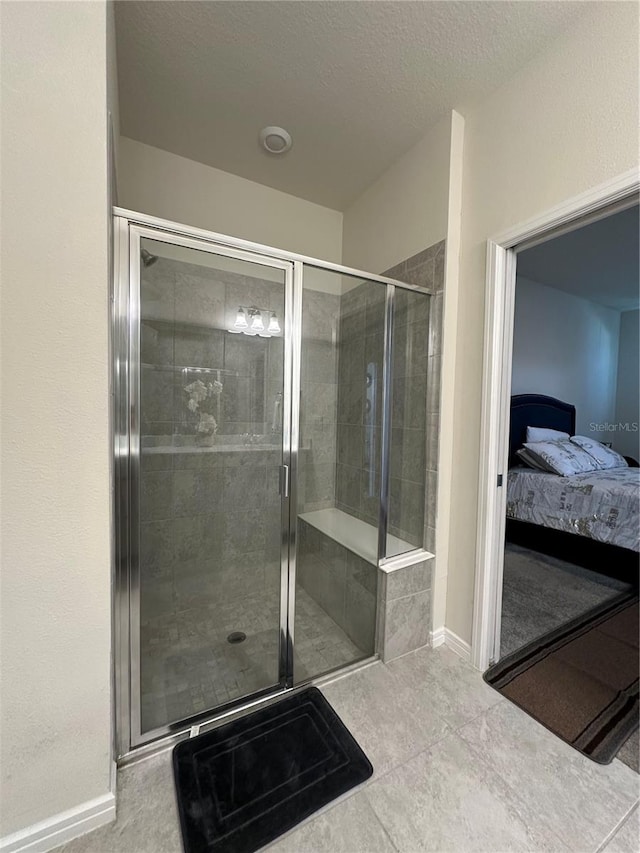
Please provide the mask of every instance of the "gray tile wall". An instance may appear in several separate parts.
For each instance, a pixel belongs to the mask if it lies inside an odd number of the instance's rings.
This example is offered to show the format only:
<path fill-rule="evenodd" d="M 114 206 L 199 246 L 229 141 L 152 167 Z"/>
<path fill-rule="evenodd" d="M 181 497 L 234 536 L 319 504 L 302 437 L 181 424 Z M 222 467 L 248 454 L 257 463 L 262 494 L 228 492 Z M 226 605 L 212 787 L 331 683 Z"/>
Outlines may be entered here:
<path fill-rule="evenodd" d="M 298 526 L 299 542 L 299 557 L 297 581 L 306 591 L 345 632 L 361 651 L 361 657 L 373 655 L 375 648 L 376 613 L 378 569 L 301 519 Z M 339 665 L 353 663 L 353 659 L 341 661 Z"/>
<path fill-rule="evenodd" d="M 387 574 L 381 571 L 378 589 L 377 631 L 378 635 L 377 648 L 379 654 L 385 662 L 430 643 L 431 617 L 431 591 L 433 567 L 433 559 L 425 561 Z"/>
<path fill-rule="evenodd" d="M 264 588 L 274 589 L 279 583 L 280 499 L 278 489 L 279 451 L 248 451 L 229 448 L 194 448 L 184 453 L 161 453 L 143 452 L 141 456 L 141 493 L 140 566 L 142 585 L 141 605 L 143 621 L 160 615 L 159 610 L 172 608 L 171 598 L 198 593 L 204 603 L 224 597 L 227 601 Z M 166 586 L 167 599 L 159 600 L 157 592 Z"/>
<path fill-rule="evenodd" d="M 301 520 L 299 524 L 299 555 L 297 582 L 345 632 L 361 651 L 362 658 L 377 651 L 385 662 L 429 643 L 431 624 L 430 618 L 433 559 L 389 573 L 384 572 L 353 553 L 311 525 Z M 334 665 L 347 665 L 356 659 L 352 655 Z"/>
<path fill-rule="evenodd" d="M 298 506 L 300 512 L 322 509 L 335 506 L 336 445 L 337 376 L 338 355 L 336 341 L 340 303 L 340 296 L 306 288 L 303 293 L 300 421 L 299 491 Z"/>
<path fill-rule="evenodd" d="M 398 290 L 396 294 L 396 303 L 392 357 L 392 428 L 390 462 L 389 531 L 416 547 L 422 547 L 424 539 L 426 449 L 426 414 L 429 316 L 430 298 L 422 294 Z"/>
<path fill-rule="evenodd" d="M 424 542 L 426 549 L 435 554 L 435 541 L 438 451 L 442 348 L 442 330 L 444 287 L 444 263 L 446 246 L 445 241 L 441 241 L 388 270 L 385 274 L 403 281 L 427 287 L 431 293 L 428 332 L 426 398 L 426 438 L 425 457 L 426 483 L 424 509 L 425 513 L 424 520 L 425 529 Z"/>
<path fill-rule="evenodd" d="M 385 286 L 364 282 L 341 296 L 338 348 L 337 452 L 336 465 L 336 507 L 377 527 L 379 510 L 379 477 L 383 347 Z M 367 388 L 370 381 L 375 389 L 375 406 L 372 413 L 367 407 Z"/>
<path fill-rule="evenodd" d="M 143 270 L 141 286 L 141 360 L 143 364 L 141 383 L 141 430 L 143 435 L 194 436 L 197 417 L 187 409 L 188 396 L 183 388 L 197 379 L 207 382 L 219 378 L 225 386 L 214 411 L 218 426 L 218 437 L 246 433 L 267 434 L 271 431 L 276 394 L 282 390 L 283 341 L 281 337 L 265 338 L 229 334 L 226 329 L 233 326 L 239 305 L 255 305 L 275 311 L 282 324 L 284 307 L 284 289 L 281 283 L 259 280 L 233 273 L 166 259 L 158 259 L 154 265 Z M 196 368 L 219 369 L 221 373 L 198 373 Z"/>
<path fill-rule="evenodd" d="M 194 421 L 186 407 L 183 372 L 144 368 L 141 407 L 143 445 L 141 488 L 141 570 L 149 582 L 142 606 L 154 612 L 176 596 L 242 596 L 248 590 L 279 583 L 280 506 L 277 477 L 280 458 L 278 450 L 264 452 L 220 447 L 226 437 L 246 432 L 269 436 L 276 393 L 282 386 L 282 340 L 230 335 L 221 329 L 234 323 L 238 303 L 273 307 L 282 319 L 282 287 L 197 266 L 161 260 L 144 272 L 141 361 L 152 366 L 222 368 L 223 382 L 215 450 L 195 447 Z M 373 421 L 374 458 L 372 482 L 365 429 L 366 372 L 369 364 L 377 365 L 376 390 L 381 401 L 384 288 L 368 283 L 339 296 L 307 290 L 304 297 L 301 402 L 300 512 L 335 506 L 374 525 L 378 518 L 380 406 Z M 394 374 L 395 406 L 392 437 L 391 532 L 419 545 L 424 523 L 426 548 L 435 550 L 435 529 L 444 249 L 442 242 L 387 272 L 392 276 L 427 286 L 433 293 L 430 312 L 426 300 L 410 305 L 411 296 L 398 299 Z M 360 648 L 372 648 L 376 607 L 377 570 L 342 548 L 331 557 L 331 544 L 318 545 L 313 543 L 299 563 L 299 581 Z M 396 595 L 400 574 L 388 585 L 387 575 L 379 587 L 384 603 L 377 611 L 383 627 L 382 655 L 394 656 L 410 644 L 423 645 L 430 626 L 430 584 Z M 172 444 L 193 444 L 189 453 L 149 452 L 151 446 Z M 191 382 L 198 373 L 185 374 Z"/>
<path fill-rule="evenodd" d="M 398 291 L 394 332 L 392 436 L 390 482 L 390 532 L 414 544 L 435 552 L 437 472 L 445 244 L 443 240 L 387 271 L 387 275 L 428 288 L 431 298 Z M 384 288 L 367 283 L 345 293 L 339 300 L 338 363 L 330 362 L 337 379 L 335 465 L 335 504 L 330 504 L 330 489 L 326 489 L 327 502 L 317 506 L 333 506 L 374 525 L 378 524 L 380 405 L 372 422 L 373 430 L 367 433 L 365 408 L 368 365 L 375 364 L 377 400 L 381 401 L 383 341 Z M 431 588 L 435 559 L 388 574 L 379 571 L 377 583 L 377 649 L 385 661 L 429 643 L 431 626 Z M 360 630 L 338 620 L 346 618 L 346 560 L 354 558 L 346 549 L 302 523 L 307 541 L 301 548 L 298 579 L 307 591 L 347 632 Z M 364 622 L 371 637 L 371 602 L 369 598 Z M 348 614 L 357 625 L 359 617 L 357 609 Z M 373 453 L 366 444 L 369 437 L 375 441 Z M 351 635 L 355 642 L 361 643 L 364 637 Z"/>
<path fill-rule="evenodd" d="M 428 344 L 426 350 L 426 378 L 424 472 L 424 548 L 435 554 L 435 536 L 437 505 L 438 447 L 441 376 L 445 241 L 441 241 L 404 261 L 386 272 L 391 277 L 427 288 L 431 294 L 428 321 Z M 424 564 L 424 570 L 414 567 L 403 577 L 404 570 L 387 575 L 380 584 L 378 613 L 379 631 L 379 651 L 384 660 L 392 659 L 429 642 L 432 623 L 431 587 L 437 556 Z M 402 472 L 415 452 L 416 458 L 420 458 L 419 452 L 412 448 L 407 455 L 403 446 L 400 461 L 392 460 L 392 469 L 399 464 Z M 421 362 L 412 361 L 421 368 L 415 371 L 415 377 L 424 376 L 424 347 Z M 420 388 L 420 380 L 416 379 L 410 381 Z M 414 497 L 413 506 L 421 506 Z M 420 333 L 425 334 L 422 326 Z"/>
<path fill-rule="evenodd" d="M 230 334 L 225 330 L 234 324 L 238 305 L 256 305 L 276 311 L 283 321 L 283 285 L 195 265 L 161 259 L 143 271 L 141 318 L 141 460 L 140 543 L 142 619 L 155 617 L 162 608 L 187 604 L 182 599 L 199 596 L 202 602 L 245 596 L 248 592 L 279 586 L 280 558 L 280 501 L 278 481 L 281 421 L 273 433 L 275 395 L 282 390 L 282 338 L 262 338 Z M 189 397 L 183 388 L 198 378 L 206 383 L 220 378 L 223 393 L 213 401 L 218 430 L 212 447 L 202 447 L 196 432 L 198 417 L 187 408 Z M 256 442 L 274 444 L 273 450 L 257 451 L 237 443 L 242 432 L 257 436 Z"/>
<path fill-rule="evenodd" d="M 386 274 L 428 288 L 433 297 L 401 291 L 397 292 L 394 331 L 392 394 L 392 426 L 390 472 L 390 532 L 417 547 L 433 544 L 435 525 L 434 485 L 437 466 L 437 443 L 441 341 L 442 295 L 444 272 L 444 242 L 440 242 L 389 270 Z M 384 288 L 367 283 L 342 295 L 340 309 L 337 422 L 336 507 L 374 525 L 378 522 L 380 413 L 383 345 Z M 372 362 L 377 368 L 377 409 L 374 420 L 373 478 L 370 471 L 365 410 L 367 368 Z"/>

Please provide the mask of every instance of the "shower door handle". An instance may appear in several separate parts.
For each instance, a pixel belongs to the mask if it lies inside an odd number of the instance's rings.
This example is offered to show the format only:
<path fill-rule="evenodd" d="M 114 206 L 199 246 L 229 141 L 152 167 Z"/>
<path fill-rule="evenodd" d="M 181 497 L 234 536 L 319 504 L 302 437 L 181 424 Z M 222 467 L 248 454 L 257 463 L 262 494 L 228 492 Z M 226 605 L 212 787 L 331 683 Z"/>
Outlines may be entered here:
<path fill-rule="evenodd" d="M 279 493 L 285 498 L 289 497 L 289 465 L 280 465 Z"/>

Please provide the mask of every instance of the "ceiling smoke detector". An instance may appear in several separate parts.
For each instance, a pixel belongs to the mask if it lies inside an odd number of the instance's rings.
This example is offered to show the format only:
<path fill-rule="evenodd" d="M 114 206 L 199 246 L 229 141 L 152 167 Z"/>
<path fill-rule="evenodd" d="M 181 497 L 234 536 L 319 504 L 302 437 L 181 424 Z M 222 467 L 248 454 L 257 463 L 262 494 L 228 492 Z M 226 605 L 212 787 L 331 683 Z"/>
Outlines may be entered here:
<path fill-rule="evenodd" d="M 285 129 L 275 126 L 269 126 L 262 129 L 259 136 L 261 144 L 268 153 L 275 154 L 284 154 L 292 147 L 292 140 L 291 136 Z"/>

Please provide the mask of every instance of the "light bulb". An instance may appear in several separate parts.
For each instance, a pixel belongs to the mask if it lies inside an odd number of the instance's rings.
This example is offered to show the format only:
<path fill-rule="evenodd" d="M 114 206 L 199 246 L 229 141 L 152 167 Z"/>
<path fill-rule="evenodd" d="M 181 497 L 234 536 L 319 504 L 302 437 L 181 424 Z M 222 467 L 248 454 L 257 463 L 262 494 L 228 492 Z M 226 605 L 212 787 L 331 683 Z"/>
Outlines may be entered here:
<path fill-rule="evenodd" d="M 264 325 L 260 311 L 258 311 L 254 314 L 251 326 L 252 331 L 256 332 L 260 332 L 264 331 Z"/>
<path fill-rule="evenodd" d="M 275 311 L 271 315 L 268 326 L 268 331 L 273 334 L 280 334 L 281 330 Z"/>
<path fill-rule="evenodd" d="M 245 313 L 242 307 L 239 306 L 235 323 L 235 328 L 240 329 L 244 329 L 248 328 L 248 324 Z"/>

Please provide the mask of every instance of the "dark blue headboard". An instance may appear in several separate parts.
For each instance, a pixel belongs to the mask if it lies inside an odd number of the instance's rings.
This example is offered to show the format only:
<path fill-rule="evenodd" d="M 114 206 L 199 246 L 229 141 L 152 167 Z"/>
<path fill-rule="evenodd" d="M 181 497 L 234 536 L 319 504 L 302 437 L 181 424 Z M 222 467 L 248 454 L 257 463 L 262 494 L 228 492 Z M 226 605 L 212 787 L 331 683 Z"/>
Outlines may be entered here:
<path fill-rule="evenodd" d="M 511 399 L 510 422 L 509 458 L 509 467 L 519 463 L 515 454 L 517 450 L 521 448 L 526 439 L 526 427 L 530 426 L 550 428 L 566 432 L 571 435 L 575 435 L 575 421 L 576 415 L 575 406 L 545 395 L 533 394 L 513 395 Z"/>

